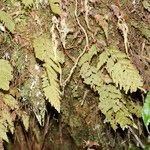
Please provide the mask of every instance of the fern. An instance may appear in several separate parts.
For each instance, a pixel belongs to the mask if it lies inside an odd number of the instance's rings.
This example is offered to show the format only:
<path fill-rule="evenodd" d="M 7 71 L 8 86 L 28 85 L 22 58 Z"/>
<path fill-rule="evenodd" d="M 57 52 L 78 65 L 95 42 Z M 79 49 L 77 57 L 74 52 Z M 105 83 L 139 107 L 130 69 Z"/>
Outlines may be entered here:
<path fill-rule="evenodd" d="M 7 90 L 5 91 L 9 90 L 9 83 L 12 79 L 13 78 L 12 74 L 11 74 L 13 69 L 12 68 L 8 61 L 1 59 L 0 60 L 0 81 L 1 85 L 0 83 L 0 89 Z"/>
<path fill-rule="evenodd" d="M 28 7 L 32 5 L 33 4 L 33 0 L 22 0 L 22 3 L 26 6 L 24 7 Z"/>
<path fill-rule="evenodd" d="M 15 29 L 15 24 L 11 16 L 7 13 L 1 10 L 0 11 L 0 21 L 2 21 L 5 25 L 8 30 L 13 33 Z"/>
<path fill-rule="evenodd" d="M 5 94 L 7 95 L 5 95 L 1 93 L 0 94 L 1 98 L 0 105 L 0 129 L 1 133 L 0 136 L 0 140 L 4 140 L 8 142 L 7 132 L 10 130 L 13 135 L 14 131 L 14 122 L 13 122 L 15 118 L 12 117 L 12 113 L 11 112 L 18 108 L 18 107 L 17 103 L 16 103 L 14 98 L 12 96 Z"/>
<path fill-rule="evenodd" d="M 1 97 L 0 102 L 0 133 L 1 131 L 0 138 L 0 142 L 1 144 L 4 139 L 6 142 L 10 142 L 9 141 L 7 134 L 10 131 L 13 135 L 14 131 L 15 127 L 14 128 L 14 123 L 17 116 L 20 118 L 22 118 L 22 121 L 25 127 L 26 131 L 28 130 L 29 124 L 29 115 L 24 111 L 19 109 L 19 104 L 15 98 L 8 94 L 6 94 L 0 93 L 0 99 Z"/>
<path fill-rule="evenodd" d="M 106 64 L 106 68 L 113 81 L 116 85 L 118 87 L 121 89 L 123 88 L 123 90 L 127 93 L 130 89 L 130 92 L 134 92 L 138 90 L 137 89 L 142 87 L 143 85 L 142 79 L 138 71 L 135 67 L 130 61 L 125 54 L 116 49 L 114 49 L 110 48 L 104 52 L 99 56 L 99 62 L 97 66 L 98 69 L 100 69 L 102 65 Z"/>
<path fill-rule="evenodd" d="M 22 112 L 21 114 L 21 118 L 25 129 L 27 132 L 29 128 L 29 118 L 30 118 L 28 114 L 26 112 Z"/>
<path fill-rule="evenodd" d="M 60 72 L 60 68 L 59 61 L 60 63 L 60 58 L 57 54 L 56 57 L 51 46 L 51 40 L 47 37 L 43 35 L 43 36 L 40 37 L 35 39 L 33 43 L 33 45 L 36 57 L 37 58 L 42 61 L 44 62 L 43 67 L 44 67 L 46 72 L 43 76 L 42 81 L 43 79 L 43 90 L 45 94 L 46 98 L 57 111 L 60 112 L 60 93 L 58 79 L 58 75 Z"/>
<path fill-rule="evenodd" d="M 79 62 L 79 66 L 80 66 L 87 62 L 90 62 L 93 56 L 96 55 L 97 55 L 97 54 L 100 50 L 95 47 L 97 46 L 93 45 L 92 46 L 88 52 L 89 53 L 85 53 L 81 58 Z"/>
<path fill-rule="evenodd" d="M 88 84 L 89 85 L 94 89 L 97 87 L 95 86 L 100 86 L 100 88 L 103 84 L 103 80 L 102 80 L 100 72 L 97 72 L 97 70 L 94 66 L 90 66 L 88 62 L 86 63 L 84 63 L 81 68 L 80 73 L 81 77 L 84 78 L 84 83 Z"/>
<path fill-rule="evenodd" d="M 3 97 L 3 102 L 12 110 L 18 110 L 19 108 L 18 102 L 10 95 L 9 94 L 5 94 Z"/>
<path fill-rule="evenodd" d="M 97 91 L 100 96 L 99 100 L 100 100 L 99 104 L 99 108 L 105 116 L 105 121 L 103 122 L 109 122 L 114 130 L 116 130 L 119 124 L 122 129 L 127 128 L 129 124 L 130 125 L 135 126 L 132 115 L 136 115 L 137 117 L 141 117 L 141 106 L 137 103 L 131 101 L 125 94 L 120 91 L 123 88 L 126 92 L 130 89 L 132 92 L 137 90 L 138 87 L 142 86 L 142 81 L 140 76 L 137 70 L 136 69 L 130 62 L 125 54 L 115 49 L 111 49 L 107 50 L 99 55 L 97 66 L 97 67 L 91 65 L 92 59 L 92 58 L 96 53 L 97 55 L 96 50 L 92 52 L 91 51 L 90 52 L 91 48 L 88 53 L 84 54 L 80 62 L 79 61 L 79 66 L 81 66 L 80 73 L 81 77 L 84 79 L 84 83 L 85 83 L 91 86 L 91 88 L 95 91 Z M 104 71 L 104 66 L 112 78 L 114 80 L 110 82 L 106 82 L 106 71 Z M 130 84 L 126 79 L 128 75 L 130 78 Z M 117 88 L 119 83 L 120 87 L 120 90 Z M 113 82 L 116 83 L 116 86 L 113 85 Z M 133 83 L 136 82 L 138 83 Z"/>
<path fill-rule="evenodd" d="M 142 111 L 141 113 L 142 107 L 138 102 L 134 102 L 130 100 L 128 100 L 126 106 L 128 108 L 129 112 L 135 115 L 139 118 L 142 116 Z"/>
<path fill-rule="evenodd" d="M 52 12 L 58 15 L 62 14 L 61 13 L 61 10 L 59 6 L 59 0 L 49 0 L 49 3 L 51 7 Z"/>
<path fill-rule="evenodd" d="M 98 92 L 100 95 L 99 109 L 100 109 L 105 116 L 105 122 L 110 122 L 111 125 L 114 130 L 118 129 L 117 128 L 117 125 L 121 125 L 119 126 L 123 129 L 129 125 L 133 125 L 132 113 L 134 114 L 137 112 L 133 112 L 130 108 L 131 112 L 130 113 L 129 109 L 125 106 L 128 105 L 128 101 L 126 97 L 114 86 L 110 84 L 111 85 L 104 85 L 103 87 L 99 88 L 97 88 Z M 136 110 L 138 107 L 136 108 L 136 104 L 135 106 Z"/>

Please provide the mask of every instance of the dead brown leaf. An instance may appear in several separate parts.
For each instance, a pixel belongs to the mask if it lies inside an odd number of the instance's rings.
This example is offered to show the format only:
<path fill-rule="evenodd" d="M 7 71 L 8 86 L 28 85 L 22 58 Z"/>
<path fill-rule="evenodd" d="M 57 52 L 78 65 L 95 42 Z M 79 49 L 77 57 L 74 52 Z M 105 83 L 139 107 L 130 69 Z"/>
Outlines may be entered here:
<path fill-rule="evenodd" d="M 105 33 L 106 39 L 108 39 L 108 24 L 104 17 L 102 15 L 96 14 L 95 13 L 94 17 L 96 21 L 97 21 L 104 31 Z"/>

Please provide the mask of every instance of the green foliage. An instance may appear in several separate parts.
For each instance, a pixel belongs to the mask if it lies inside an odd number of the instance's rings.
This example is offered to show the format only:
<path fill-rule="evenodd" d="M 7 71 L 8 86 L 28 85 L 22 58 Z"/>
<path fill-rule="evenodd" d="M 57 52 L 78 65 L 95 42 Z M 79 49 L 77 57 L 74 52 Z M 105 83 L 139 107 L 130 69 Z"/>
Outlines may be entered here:
<path fill-rule="evenodd" d="M 147 40 L 150 40 L 150 29 L 148 25 L 146 25 L 143 21 L 140 25 L 140 28 L 139 29 L 144 36 L 145 36 Z"/>
<path fill-rule="evenodd" d="M 80 74 L 82 77 L 83 79 L 84 77 L 84 83 L 89 84 L 87 85 L 91 85 L 91 86 L 94 90 L 96 87 L 94 86 L 102 86 L 103 84 L 103 80 L 102 80 L 100 72 L 98 72 L 96 68 L 94 66 L 90 66 L 88 62 L 86 63 L 84 63 L 81 68 L 80 73 Z"/>
<path fill-rule="evenodd" d="M 144 105 L 142 111 L 142 117 L 145 125 L 147 128 L 150 122 L 150 90 L 147 94 Z"/>
<path fill-rule="evenodd" d="M 25 112 L 24 111 L 21 115 L 21 117 L 25 130 L 28 131 L 29 127 L 29 118 L 30 118 L 28 114 Z"/>
<path fill-rule="evenodd" d="M 12 109 L 10 110 L 18 110 L 19 108 L 18 102 L 10 95 L 9 94 L 5 94 L 3 98 L 3 100 L 6 105 Z"/>
<path fill-rule="evenodd" d="M 130 90 L 131 93 L 137 91 L 137 89 L 143 86 L 142 78 L 141 77 L 138 70 L 135 67 L 130 61 L 126 55 L 118 50 L 114 48 L 110 48 L 102 53 L 99 57 L 98 69 L 102 67 L 101 66 L 105 64 L 106 65 L 106 69 L 111 77 L 113 81 L 116 85 L 116 86 L 120 88 L 120 90 L 123 89 L 126 93 Z"/>
<path fill-rule="evenodd" d="M 100 95 L 100 100 L 99 107 L 103 114 L 105 114 L 106 120 L 105 118 L 105 122 L 110 122 L 114 130 L 117 129 L 117 125 L 118 123 L 123 130 L 127 125 L 131 125 L 133 126 L 134 124 L 132 116 L 132 114 L 136 115 L 137 117 L 141 117 L 141 111 L 140 113 L 141 107 L 138 103 L 135 103 L 128 99 L 128 97 L 122 93 L 114 86 L 110 84 L 108 85 L 104 85 L 103 87 L 97 88 L 98 92 Z"/>
<path fill-rule="evenodd" d="M 92 46 L 89 51 L 89 52 L 84 54 L 81 58 L 79 62 L 79 66 L 80 66 L 85 63 L 88 62 L 90 62 L 93 56 L 94 56 L 95 54 L 96 56 L 99 51 L 99 49 L 97 49 L 95 45 L 92 45 Z"/>
<path fill-rule="evenodd" d="M 28 130 L 29 124 L 29 115 L 27 115 L 27 113 L 19 109 L 19 104 L 15 98 L 8 94 L 6 94 L 0 93 L 1 100 L 0 103 L 0 132 L 1 130 L 0 139 L 0 143 L 3 139 L 4 140 L 8 142 L 9 141 L 7 136 L 7 132 L 9 132 L 10 131 L 13 135 L 14 131 L 14 122 L 17 116 L 20 118 L 22 118 L 22 121 L 25 127 L 26 131 Z"/>
<path fill-rule="evenodd" d="M 145 9 L 147 9 L 150 13 L 150 2 L 149 2 L 146 0 L 144 0 L 142 3 Z"/>
<path fill-rule="evenodd" d="M 115 86 L 111 85 L 104 85 L 103 87 L 97 88 L 98 92 L 100 95 L 100 99 L 99 108 L 105 116 L 106 117 L 104 122 L 110 122 L 111 125 L 114 130 L 118 129 L 117 128 L 117 124 L 120 124 L 120 126 L 123 130 L 128 125 L 133 125 L 132 119 L 132 115 L 129 110 L 128 110 L 126 106 L 127 100 L 126 98 Z"/>
<path fill-rule="evenodd" d="M 129 112 L 136 115 L 138 118 L 142 117 L 142 112 L 141 114 L 142 108 L 142 107 L 138 102 L 134 102 L 130 100 L 128 100 L 128 103 L 127 101 L 126 106 Z"/>
<path fill-rule="evenodd" d="M 0 21 L 2 21 L 5 25 L 8 30 L 13 33 L 15 29 L 15 24 L 11 16 L 7 13 L 1 10 L 0 11 Z"/>
<path fill-rule="evenodd" d="M 6 133 L 10 130 L 13 135 L 14 131 L 14 118 L 12 116 L 13 114 L 11 112 L 18 108 L 18 104 L 15 100 L 11 95 L 4 95 L 1 93 L 0 93 L 2 100 L 1 98 L 0 109 L 0 129 L 1 133 L 0 136 L 0 141 L 3 140 L 7 141 L 8 143 L 8 138 Z"/>
<path fill-rule="evenodd" d="M 132 115 L 136 115 L 137 117 L 141 117 L 141 106 L 136 102 L 131 101 L 121 90 L 123 89 L 126 93 L 130 89 L 131 92 L 136 91 L 138 87 L 142 87 L 142 81 L 140 76 L 137 70 L 136 69 L 130 62 L 125 54 L 121 52 L 116 49 L 110 49 L 105 51 L 99 55 L 98 62 L 96 65 L 97 67 L 91 65 L 90 61 L 91 63 L 92 57 L 97 53 L 92 53 L 93 49 L 90 49 L 89 52 L 84 55 L 79 64 L 80 66 L 81 64 L 80 74 L 86 84 L 90 85 L 94 90 L 95 91 L 97 91 L 100 96 L 99 108 L 105 116 L 105 121 L 103 122 L 109 122 L 114 130 L 116 130 L 119 124 L 122 129 L 123 129 L 129 126 L 127 125 L 135 126 Z M 106 69 L 112 79 L 112 81 L 108 83 L 105 82 L 106 71 L 103 70 Z M 120 85 L 120 90 L 118 89 L 118 85 Z M 91 56 L 87 55 L 91 53 Z M 115 84 L 117 86 L 114 86 L 114 82 Z"/>
<path fill-rule="evenodd" d="M 60 58 L 57 52 L 54 52 L 52 47 L 51 40 L 47 37 L 43 35 L 43 36 L 40 37 L 35 39 L 33 43 L 33 45 L 35 52 L 36 58 L 44 62 L 43 67 L 44 67 L 46 72 L 44 74 L 42 78 L 43 82 L 43 90 L 45 94 L 46 98 L 46 100 L 47 98 L 53 107 L 59 112 L 60 112 L 60 93 L 58 79 L 58 75 L 60 72 L 60 68 L 61 70 L 59 63 L 61 59 Z"/>
<path fill-rule="evenodd" d="M 51 8 L 52 12 L 58 15 L 62 14 L 61 13 L 61 10 L 59 6 L 59 0 L 49 0 L 49 1 Z"/>
<path fill-rule="evenodd" d="M 22 3 L 26 6 L 24 7 L 28 7 L 32 5 L 33 4 L 33 0 L 22 0 Z"/>
<path fill-rule="evenodd" d="M 7 60 L 0 59 L 0 81 L 1 85 L 0 83 L 0 89 L 7 90 L 5 91 L 9 90 L 9 85 L 10 79 L 11 81 L 13 77 L 11 73 L 12 73 L 13 70 L 11 66 Z"/>

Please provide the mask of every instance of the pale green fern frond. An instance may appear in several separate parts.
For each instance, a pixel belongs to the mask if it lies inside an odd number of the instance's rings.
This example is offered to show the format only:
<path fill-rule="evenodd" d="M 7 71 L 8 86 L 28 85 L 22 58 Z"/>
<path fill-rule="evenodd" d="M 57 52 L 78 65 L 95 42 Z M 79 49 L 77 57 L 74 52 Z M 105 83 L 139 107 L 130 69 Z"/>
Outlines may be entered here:
<path fill-rule="evenodd" d="M 0 134 L 1 132 L 0 137 L 0 139 L 3 140 L 7 141 L 8 142 L 7 132 L 11 131 L 12 135 L 14 132 L 14 119 L 15 119 L 12 114 L 12 110 L 13 111 L 17 109 L 17 103 L 16 103 L 14 98 L 10 95 L 7 94 L 5 95 L 1 93 L 0 94 L 1 98 L 0 103 L 1 103 L 0 108 Z"/>
<path fill-rule="evenodd" d="M 35 54 L 36 58 L 37 58 L 42 61 L 46 62 L 47 59 L 49 59 L 49 57 L 53 56 L 53 54 L 51 50 L 52 49 L 52 45 L 50 39 L 46 36 L 41 36 L 39 37 L 34 39 L 33 44 Z"/>
<path fill-rule="evenodd" d="M 63 60 L 59 57 L 60 53 L 57 53 L 57 50 L 55 55 L 52 48 L 52 43 L 50 39 L 46 36 L 44 35 L 40 37 L 35 39 L 33 43 L 33 45 L 36 57 L 37 58 L 44 62 L 43 67 L 45 68 L 46 74 L 44 74 L 42 79 L 43 81 L 43 90 L 46 97 L 51 104 L 59 113 L 60 111 L 60 93 L 58 79 L 58 73 L 59 75 L 61 70 L 60 65 L 61 62 L 62 64 Z"/>
<path fill-rule="evenodd" d="M 19 106 L 17 100 L 15 98 L 8 94 L 5 94 L 3 98 L 4 103 L 9 107 L 10 107 L 11 110 L 18 110 L 19 108 Z"/>
<path fill-rule="evenodd" d="M 128 108 L 129 112 L 135 115 L 139 118 L 142 116 L 142 107 L 138 102 L 134 102 L 130 100 L 128 100 L 126 106 Z"/>
<path fill-rule="evenodd" d="M 45 93 L 46 99 L 48 99 L 52 106 L 54 106 L 55 109 L 59 112 L 60 112 L 60 98 L 61 100 L 60 96 L 59 85 L 57 77 L 57 75 L 52 68 L 49 67 L 51 66 L 48 66 L 44 65 L 44 66 L 46 69 L 47 75 L 47 79 L 45 74 L 43 80 L 42 84 L 44 93 Z"/>
<path fill-rule="evenodd" d="M 95 89 L 95 86 L 102 86 L 103 84 L 103 82 L 100 72 L 98 72 L 96 68 L 94 66 L 90 66 L 88 62 L 87 62 L 83 64 L 81 68 L 80 73 L 81 77 L 84 79 L 84 83 L 88 84 L 89 85 L 94 89 Z"/>
<path fill-rule="evenodd" d="M 24 7 L 28 7 L 32 5 L 33 4 L 33 0 L 22 0 L 22 3 L 26 6 Z"/>
<path fill-rule="evenodd" d="M 2 21 L 5 25 L 8 30 L 13 33 L 15 29 L 15 24 L 11 16 L 7 13 L 1 10 L 0 11 L 0 21 Z"/>
<path fill-rule="evenodd" d="M 17 116 L 22 119 L 22 121 L 26 131 L 28 130 L 29 126 L 29 115 L 26 114 L 26 112 L 19 109 L 19 105 L 16 99 L 10 95 L 8 94 L 4 94 L 0 93 L 2 98 L 0 107 L 0 132 L 1 130 L 0 139 L 7 141 L 8 143 L 9 141 L 7 136 L 7 132 L 9 132 L 10 131 L 13 135 L 14 131 L 15 127 L 14 128 L 14 123 L 16 116 Z"/>
<path fill-rule="evenodd" d="M 0 81 L 1 85 L 0 83 L 0 89 L 7 90 L 9 90 L 9 83 L 12 79 L 13 78 L 12 74 L 11 74 L 13 70 L 11 66 L 7 60 L 0 59 Z"/>
<path fill-rule="evenodd" d="M 61 10 L 59 4 L 60 0 L 49 0 L 49 1 L 51 8 L 52 12 L 58 15 L 62 14 L 61 13 Z"/>
<path fill-rule="evenodd" d="M 105 122 L 110 122 L 110 123 L 114 130 L 118 129 L 117 128 L 117 125 L 120 125 L 123 130 L 128 125 L 133 125 L 132 120 L 132 115 L 129 111 L 126 106 L 127 102 L 127 99 L 125 97 L 115 86 L 111 85 L 104 85 L 103 87 L 99 88 L 97 88 L 99 95 L 100 93 L 100 98 L 99 107 L 102 112 L 105 116 Z"/>
<path fill-rule="evenodd" d="M 101 68 L 107 61 L 109 57 L 108 56 L 107 52 L 103 52 L 103 54 L 102 52 L 100 56 L 99 54 L 99 60 L 97 65 L 97 69 L 101 69 Z"/>
<path fill-rule="evenodd" d="M 100 50 L 98 48 L 97 49 L 95 45 L 91 45 L 93 46 L 89 49 L 88 53 L 85 53 L 81 58 L 78 65 L 80 66 L 85 63 L 88 62 L 90 63 L 91 60 L 94 55 L 98 55 L 97 54 Z"/>
<path fill-rule="evenodd" d="M 138 90 L 137 89 L 142 87 L 143 85 L 142 79 L 139 73 L 139 72 L 133 64 L 132 65 L 130 61 L 128 58 L 124 53 L 119 51 L 120 50 L 110 48 L 101 54 L 99 58 L 98 70 L 105 62 L 106 64 L 106 68 L 113 81 L 116 85 L 118 87 L 121 89 L 123 88 L 123 90 L 127 93 L 130 89 L 130 92 L 134 92 Z M 106 58 L 106 62 L 105 60 Z"/>
<path fill-rule="evenodd" d="M 26 131 L 28 131 L 29 127 L 29 118 L 30 118 L 28 114 L 26 112 L 22 112 L 21 114 L 21 118 Z"/>
<path fill-rule="evenodd" d="M 0 138 L 0 142 L 4 140 L 7 142 L 9 142 L 9 140 L 7 134 L 8 130 L 4 124 L 5 123 L 2 123 L 1 119 L 0 122 L 0 132 L 1 130 Z"/>
<path fill-rule="evenodd" d="M 138 87 L 142 86 L 142 80 L 140 76 L 138 71 L 136 69 L 130 62 L 126 55 L 116 49 L 109 49 L 100 54 L 97 65 L 96 64 L 97 67 L 92 66 L 92 61 L 91 63 L 92 56 L 88 57 L 88 53 L 87 53 L 85 58 L 85 54 L 83 55 L 84 59 L 82 59 L 81 64 L 80 74 L 81 76 L 84 80 L 83 82 L 91 86 L 91 88 L 95 91 L 97 91 L 100 96 L 99 108 L 105 116 L 105 122 L 109 122 L 114 130 L 116 130 L 119 124 L 122 129 L 124 129 L 130 125 L 135 126 L 132 115 L 136 115 L 137 117 L 141 117 L 140 113 L 141 109 L 141 106 L 137 103 L 133 102 L 130 100 L 128 98 L 125 94 L 121 92 L 122 87 L 126 92 L 130 89 L 131 92 L 136 91 Z M 108 76 L 108 72 L 113 81 L 109 82 L 104 82 L 108 79 L 104 79 Z M 115 86 L 120 86 L 120 89 L 119 89 Z M 113 85 L 114 82 L 117 85 Z"/>

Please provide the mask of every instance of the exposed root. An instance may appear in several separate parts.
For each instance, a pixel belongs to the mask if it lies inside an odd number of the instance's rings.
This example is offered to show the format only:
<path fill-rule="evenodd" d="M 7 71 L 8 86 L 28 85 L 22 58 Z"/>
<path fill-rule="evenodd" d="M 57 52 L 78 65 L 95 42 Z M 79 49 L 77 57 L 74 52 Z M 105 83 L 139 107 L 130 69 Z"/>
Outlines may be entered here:
<path fill-rule="evenodd" d="M 77 66 L 80 59 L 84 54 L 87 50 L 88 48 L 89 50 L 89 41 L 87 33 L 83 26 L 81 24 L 78 17 L 77 12 L 78 1 L 76 0 L 75 1 L 75 9 L 74 13 L 76 18 L 76 20 L 79 26 L 82 30 L 84 32 L 85 36 L 86 43 L 82 52 L 77 58 L 74 64 L 74 65 L 71 70 L 68 77 L 67 78 L 62 85 L 62 95 L 64 95 L 64 91 L 67 84 L 70 80 Z"/>

